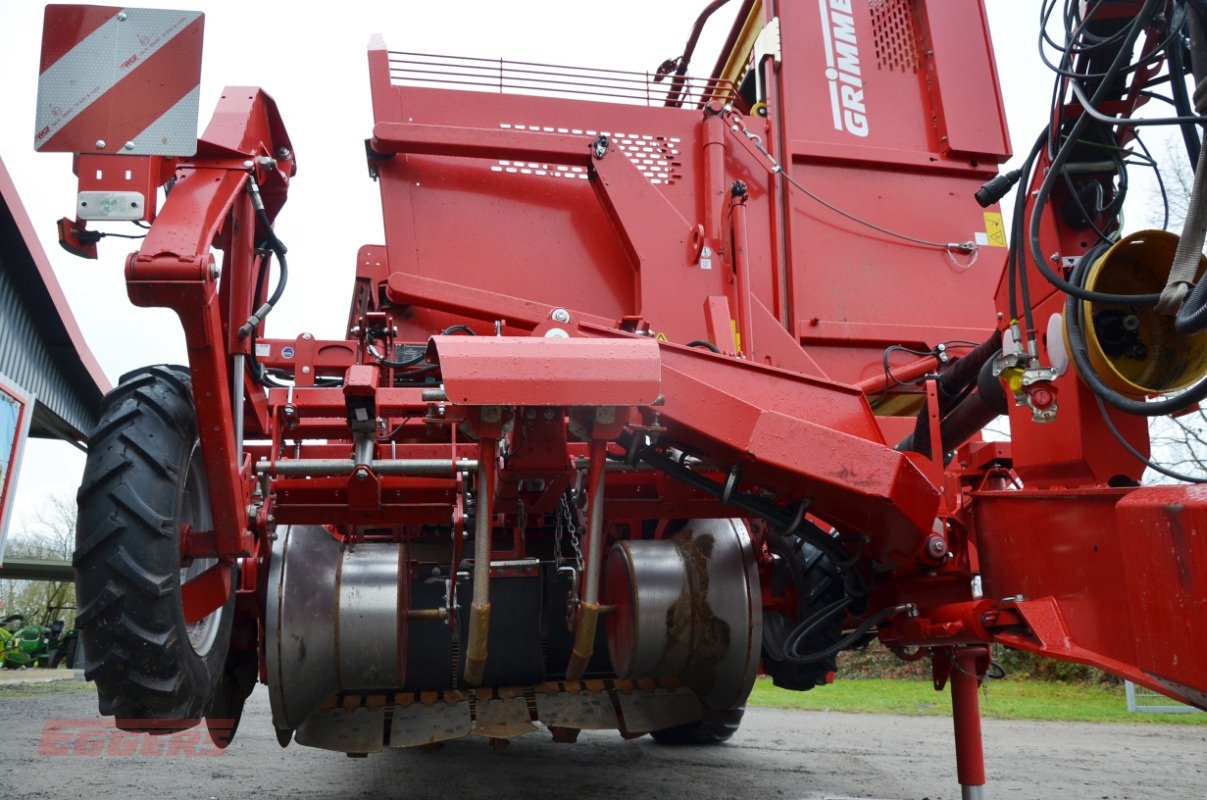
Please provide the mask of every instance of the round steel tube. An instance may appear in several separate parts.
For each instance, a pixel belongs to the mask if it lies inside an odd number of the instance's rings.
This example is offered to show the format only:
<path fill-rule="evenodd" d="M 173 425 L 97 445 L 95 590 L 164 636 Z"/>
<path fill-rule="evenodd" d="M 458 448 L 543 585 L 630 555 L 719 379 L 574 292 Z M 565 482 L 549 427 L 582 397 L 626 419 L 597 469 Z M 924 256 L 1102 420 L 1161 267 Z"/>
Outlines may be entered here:
<path fill-rule="evenodd" d="M 478 470 L 479 461 L 467 459 L 377 459 L 366 464 L 375 473 L 381 475 L 398 475 L 432 477 L 452 476 L 456 472 L 468 472 Z M 326 477 L 351 475 L 357 465 L 352 459 L 292 459 L 277 462 L 274 468 L 268 461 L 260 461 L 257 465 L 257 472 L 269 472 L 283 476 L 303 476 Z"/>
<path fill-rule="evenodd" d="M 473 583 L 473 593 L 467 637 L 464 679 L 471 685 L 481 685 L 488 652 L 488 642 L 490 607 L 489 594 L 491 547 L 491 519 L 493 487 L 493 465 L 497 444 L 494 439 L 482 439 L 477 476 L 477 500 L 475 512 L 475 529 Z"/>

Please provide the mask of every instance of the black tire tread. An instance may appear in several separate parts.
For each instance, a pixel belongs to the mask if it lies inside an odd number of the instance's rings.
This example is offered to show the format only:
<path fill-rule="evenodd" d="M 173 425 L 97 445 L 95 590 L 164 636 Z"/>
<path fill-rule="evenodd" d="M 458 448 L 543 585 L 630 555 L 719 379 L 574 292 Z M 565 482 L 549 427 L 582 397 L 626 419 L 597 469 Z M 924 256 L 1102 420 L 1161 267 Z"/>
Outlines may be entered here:
<path fill-rule="evenodd" d="M 797 593 L 797 620 L 804 620 L 822 608 L 844 597 L 845 590 L 841 574 L 825 554 L 799 536 L 791 535 L 772 542 L 772 551 L 787 561 L 785 566 L 794 573 Z M 763 669 L 777 687 L 799 691 L 805 691 L 828 683 L 830 674 L 837 671 L 837 655 L 808 664 L 797 664 L 773 658 L 764 644 L 763 655 Z M 842 638 L 843 615 L 836 615 L 828 623 L 812 633 L 803 643 L 806 652 L 817 652 L 831 647 Z"/>
<path fill-rule="evenodd" d="M 709 718 L 664 729 L 651 732 L 652 738 L 660 744 L 679 746 L 705 746 L 722 744 L 732 738 L 738 731 L 746 707 L 742 706 L 722 712 L 716 712 Z"/>
<path fill-rule="evenodd" d="M 85 677 L 97 683 L 100 713 L 117 717 L 119 727 L 136 729 L 150 719 L 196 720 L 203 713 L 221 669 L 233 615 L 229 606 L 211 653 L 204 659 L 193 651 L 185 631 L 180 599 L 178 504 L 180 485 L 197 436 L 191 382 L 186 368 L 162 365 L 129 372 L 105 399 L 100 421 L 89 442 L 89 455 L 78 495 L 77 547 L 73 557 L 79 603 L 77 625 L 86 656 Z"/>

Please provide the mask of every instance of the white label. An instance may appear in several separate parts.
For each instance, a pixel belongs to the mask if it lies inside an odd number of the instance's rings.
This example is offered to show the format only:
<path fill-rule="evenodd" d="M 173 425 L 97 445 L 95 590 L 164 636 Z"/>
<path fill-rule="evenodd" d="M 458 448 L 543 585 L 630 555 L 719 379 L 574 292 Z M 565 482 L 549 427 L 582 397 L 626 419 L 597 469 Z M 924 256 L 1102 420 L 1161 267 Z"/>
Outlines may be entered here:
<path fill-rule="evenodd" d="M 255 345 L 255 355 L 258 357 L 267 357 L 271 356 L 271 345 L 267 343 L 257 342 Z"/>

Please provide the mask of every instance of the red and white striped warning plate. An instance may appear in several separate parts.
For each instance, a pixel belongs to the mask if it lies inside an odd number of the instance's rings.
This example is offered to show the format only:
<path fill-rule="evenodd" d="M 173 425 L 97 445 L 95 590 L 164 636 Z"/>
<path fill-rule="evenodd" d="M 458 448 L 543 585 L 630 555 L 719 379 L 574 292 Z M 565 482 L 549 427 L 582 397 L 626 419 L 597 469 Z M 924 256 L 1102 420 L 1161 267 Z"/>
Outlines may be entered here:
<path fill-rule="evenodd" d="M 204 17 L 200 12 L 73 5 L 48 5 L 45 10 L 34 148 L 40 151 L 180 156 L 196 153 L 200 74 Z"/>

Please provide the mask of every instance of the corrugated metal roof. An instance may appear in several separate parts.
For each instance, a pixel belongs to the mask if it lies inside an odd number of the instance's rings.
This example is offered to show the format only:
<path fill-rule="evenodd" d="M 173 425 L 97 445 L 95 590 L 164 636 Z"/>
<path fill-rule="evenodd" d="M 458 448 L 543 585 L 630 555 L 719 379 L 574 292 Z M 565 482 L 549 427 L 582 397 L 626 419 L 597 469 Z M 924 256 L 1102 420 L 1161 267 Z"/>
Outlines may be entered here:
<path fill-rule="evenodd" d="M 36 397 L 30 435 L 81 440 L 91 432 L 99 415 L 100 401 L 109 384 L 82 336 L 7 171 L 0 160 L 0 284 L 0 372 Z"/>

